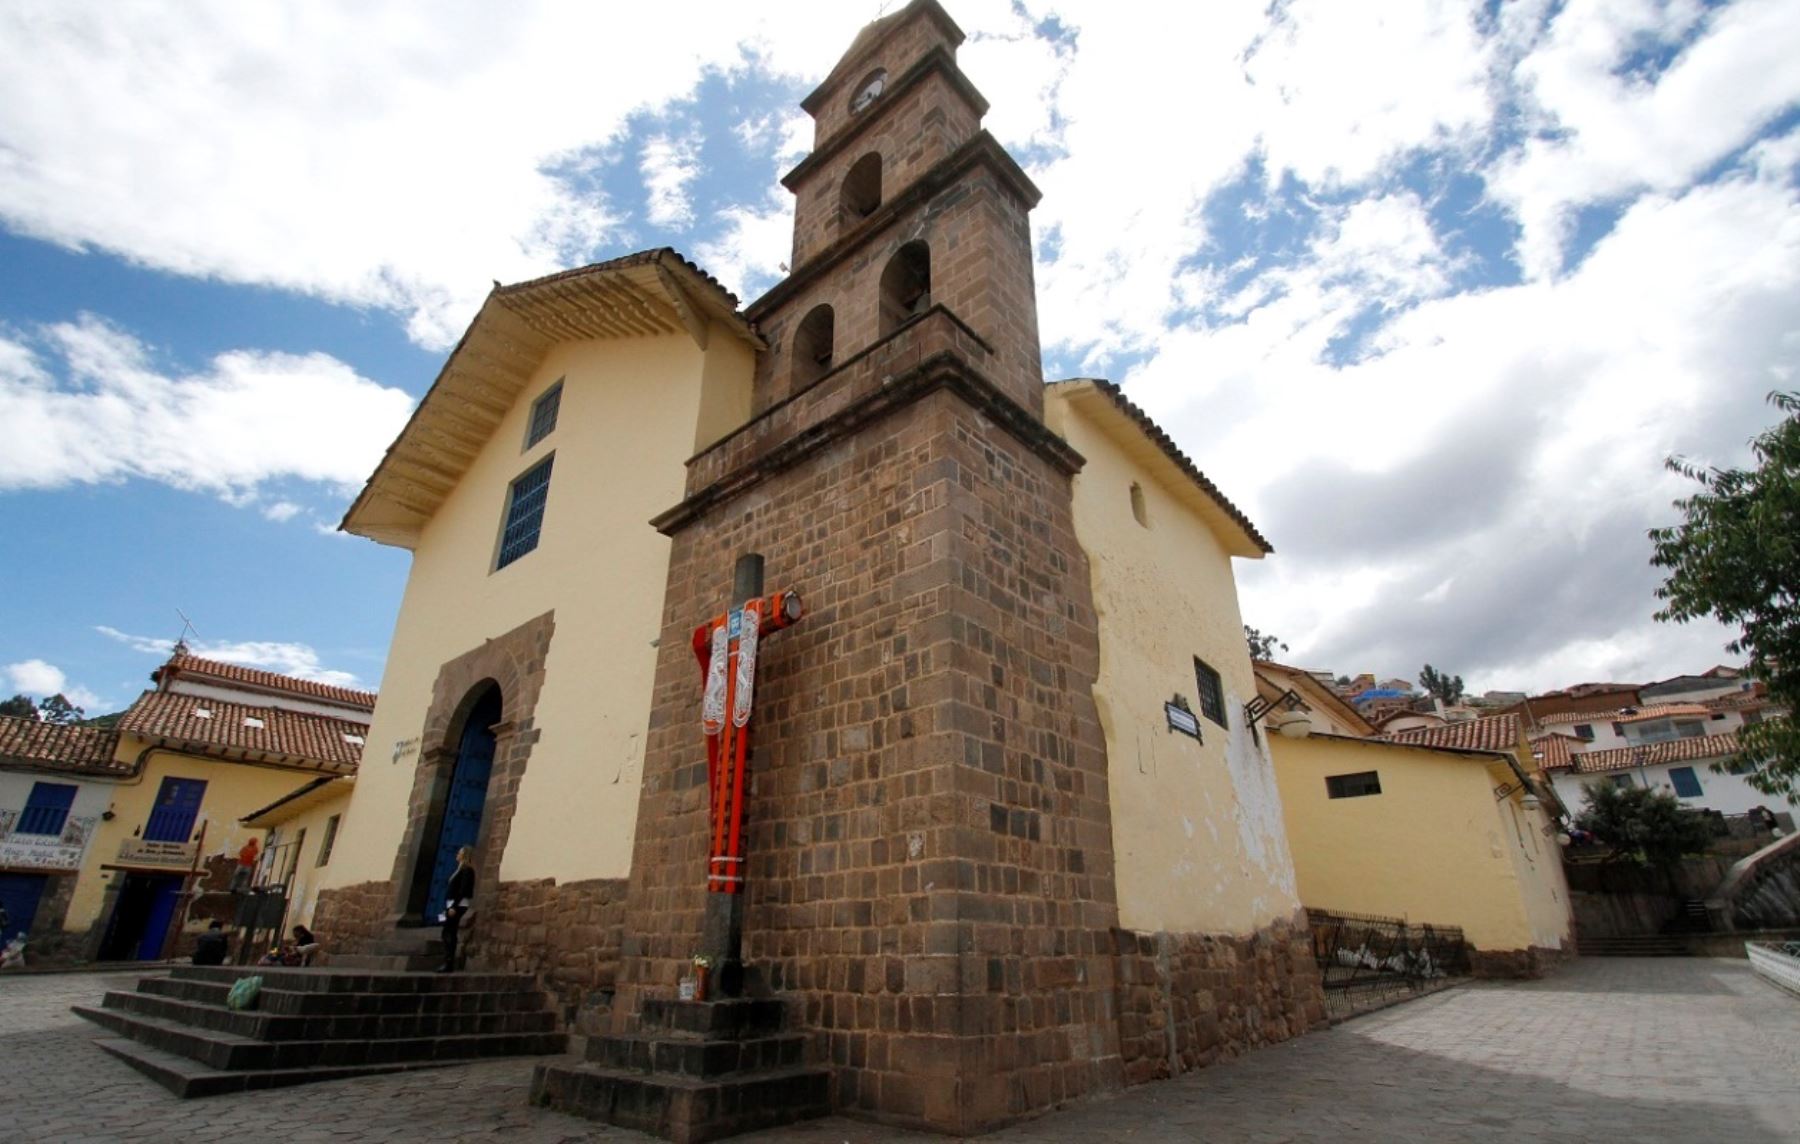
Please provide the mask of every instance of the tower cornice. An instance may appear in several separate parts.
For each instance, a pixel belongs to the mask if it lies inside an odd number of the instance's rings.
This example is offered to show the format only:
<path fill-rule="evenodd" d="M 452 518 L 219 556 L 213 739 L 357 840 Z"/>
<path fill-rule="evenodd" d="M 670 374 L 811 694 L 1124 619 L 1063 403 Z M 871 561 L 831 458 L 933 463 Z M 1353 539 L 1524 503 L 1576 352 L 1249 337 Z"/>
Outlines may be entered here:
<path fill-rule="evenodd" d="M 936 0 L 914 0 L 907 7 L 868 25 L 823 81 L 799 103 L 802 110 L 816 116 L 834 89 L 840 87 L 847 76 L 853 75 L 902 27 L 916 14 L 932 19 L 939 27 L 952 47 L 960 45 L 967 36 Z"/>

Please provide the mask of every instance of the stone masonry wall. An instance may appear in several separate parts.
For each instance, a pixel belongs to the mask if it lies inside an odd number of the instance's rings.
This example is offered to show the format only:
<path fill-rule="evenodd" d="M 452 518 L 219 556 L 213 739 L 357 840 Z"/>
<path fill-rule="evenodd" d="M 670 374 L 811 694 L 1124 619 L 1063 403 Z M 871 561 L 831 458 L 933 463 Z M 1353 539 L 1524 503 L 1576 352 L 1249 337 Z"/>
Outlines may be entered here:
<path fill-rule="evenodd" d="M 538 975 L 544 987 L 555 995 L 566 1023 L 583 1036 L 606 1031 L 610 1025 L 625 910 L 626 879 L 598 879 L 559 883 L 552 879 L 501 883 L 493 910 L 484 910 L 479 901 L 469 940 L 469 965 L 484 970 Z"/>
<path fill-rule="evenodd" d="M 1118 962 L 1116 990 L 1121 1055 L 1127 1084 L 1137 1084 L 1202 1068 L 1262 1046 L 1287 1040 L 1326 1023 L 1323 993 L 1303 912 L 1244 937 L 1114 931 Z"/>
<path fill-rule="evenodd" d="M 360 954 L 370 952 L 375 941 L 394 935 L 393 910 L 394 890 L 390 882 L 370 881 L 321 891 L 315 906 L 312 929 L 328 952 Z"/>
<path fill-rule="evenodd" d="M 838 1102 L 881 1118 L 961 1133 L 981 1130 L 1119 1082 L 1110 929 L 1116 924 L 1104 747 L 1090 692 L 1099 654 L 1087 570 L 1074 536 L 1068 476 L 950 390 L 937 389 L 842 438 L 676 532 L 651 720 L 619 993 L 618 1028 L 627 1029 L 640 997 L 671 995 L 697 942 L 703 905 L 706 789 L 698 670 L 688 646 L 692 627 L 724 607 L 737 554 L 764 553 L 768 589 L 798 589 L 807 616 L 761 645 L 750 818 L 746 958 L 767 989 L 790 998 L 823 1059 L 836 1064 Z"/>
<path fill-rule="evenodd" d="M 1554 970 L 1569 955 L 1566 951 L 1534 946 L 1525 949 L 1498 951 L 1469 950 L 1471 976 L 1480 979 L 1537 979 Z"/>

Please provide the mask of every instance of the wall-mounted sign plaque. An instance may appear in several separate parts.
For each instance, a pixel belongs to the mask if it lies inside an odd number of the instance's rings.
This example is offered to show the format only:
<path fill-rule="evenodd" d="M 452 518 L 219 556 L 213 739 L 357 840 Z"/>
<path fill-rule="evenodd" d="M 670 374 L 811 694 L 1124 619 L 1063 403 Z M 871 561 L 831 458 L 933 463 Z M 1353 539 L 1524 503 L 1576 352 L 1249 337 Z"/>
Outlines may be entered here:
<path fill-rule="evenodd" d="M 1169 730 L 1187 735 L 1199 740 L 1201 736 L 1198 719 L 1195 714 L 1174 703 L 1165 703 L 1165 713 Z"/>

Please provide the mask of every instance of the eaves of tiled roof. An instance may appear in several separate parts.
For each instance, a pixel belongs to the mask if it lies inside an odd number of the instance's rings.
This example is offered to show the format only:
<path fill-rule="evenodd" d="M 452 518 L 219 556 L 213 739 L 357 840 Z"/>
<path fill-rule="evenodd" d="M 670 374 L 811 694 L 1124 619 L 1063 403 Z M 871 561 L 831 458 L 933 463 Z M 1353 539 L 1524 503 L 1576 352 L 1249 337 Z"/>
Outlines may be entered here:
<path fill-rule="evenodd" d="M 1239 530 L 1252 547 L 1247 554 L 1273 554 L 1273 547 L 1250 520 L 1194 463 L 1148 414 L 1125 396 L 1119 386 L 1107 380 L 1095 378 L 1080 378 L 1054 382 L 1049 387 L 1052 391 L 1075 397 L 1086 391 L 1099 394 L 1128 421 L 1190 482 L 1211 502 L 1235 530 Z"/>
<path fill-rule="evenodd" d="M 150 741 L 154 745 L 247 762 L 262 763 L 341 774 L 354 773 L 360 761 L 367 728 L 361 723 L 270 707 L 255 707 L 177 693 L 145 692 L 120 719 L 118 730 Z"/>
<path fill-rule="evenodd" d="M 1574 756 L 1576 772 L 1580 774 L 1602 773 L 1659 764 L 1705 760 L 1733 755 L 1740 749 L 1737 734 L 1729 733 L 1676 739 L 1639 746 L 1578 753 Z"/>
<path fill-rule="evenodd" d="M 409 549 L 517 401 L 552 347 L 568 342 L 591 339 L 649 337 L 685 333 L 704 345 L 714 327 L 760 351 L 767 345 L 737 307 L 737 299 L 711 276 L 670 247 L 660 247 L 506 286 L 496 283 L 431 385 L 345 515 L 341 530 Z"/>
<path fill-rule="evenodd" d="M 1521 725 L 1517 713 L 1505 713 L 1435 727 L 1410 729 L 1393 732 L 1381 737 L 1391 741 L 1432 746 L 1505 752 L 1510 753 L 1518 747 Z"/>
<path fill-rule="evenodd" d="M 1551 733 L 1535 737 L 1530 739 L 1533 756 L 1542 769 L 1566 769 L 1574 765 L 1573 759 L 1578 753 L 1571 748 L 1576 741 L 1565 735 Z"/>
<path fill-rule="evenodd" d="M 115 729 L 50 723 L 33 718 L 0 717 L 0 765 L 81 774 L 110 775 L 129 774 L 131 765 L 114 761 L 120 733 Z"/>
<path fill-rule="evenodd" d="M 375 692 L 346 688 L 288 676 L 190 655 L 176 655 L 151 674 L 154 681 L 165 682 L 171 675 L 196 677 L 292 694 L 373 712 L 377 697 Z"/>

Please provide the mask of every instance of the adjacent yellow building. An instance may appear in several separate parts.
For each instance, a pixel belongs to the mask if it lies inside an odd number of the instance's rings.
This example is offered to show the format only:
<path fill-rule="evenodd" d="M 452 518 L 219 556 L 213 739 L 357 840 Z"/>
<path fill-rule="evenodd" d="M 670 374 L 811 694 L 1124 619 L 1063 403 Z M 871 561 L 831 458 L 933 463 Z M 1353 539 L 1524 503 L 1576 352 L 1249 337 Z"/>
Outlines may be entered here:
<path fill-rule="evenodd" d="M 65 960 L 152 961 L 185 952 L 184 939 L 214 917 L 232 922 L 235 902 L 227 892 L 243 846 L 265 833 L 240 819 L 285 797 L 308 780 L 352 775 L 362 752 L 374 695 L 204 659 L 178 650 L 152 677 L 157 686 L 134 702 L 112 729 L 59 728 L 60 738 L 39 745 L 63 757 L 60 769 L 81 779 L 49 858 L 58 880 L 32 919 L 28 948 Z M 28 841 L 42 851 L 49 835 L 30 837 L 16 828 L 44 816 L 31 810 L 43 793 L 35 782 L 25 806 L 9 818 L 0 807 L 6 854 L 23 853 Z M 252 875 L 255 884 L 281 883 L 297 870 L 273 852 L 263 855 Z M 13 738 L 50 735 L 27 728 Z M 81 743 L 62 742 L 76 732 Z"/>
<path fill-rule="evenodd" d="M 1461 927 L 1472 948 L 1472 967 L 1479 976 L 1536 976 L 1572 951 L 1569 895 L 1563 873 L 1554 798 L 1547 783 L 1528 769 L 1530 755 L 1515 717 L 1503 716 L 1376 739 L 1318 732 L 1304 739 L 1276 738 L 1275 760 L 1301 897 L 1309 909 L 1402 917 L 1411 923 Z"/>

